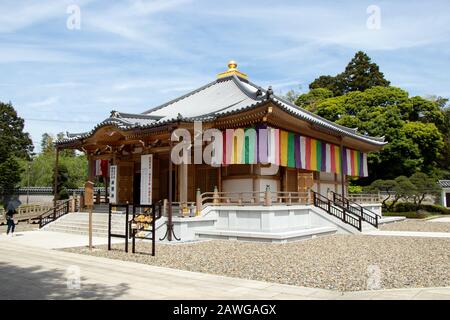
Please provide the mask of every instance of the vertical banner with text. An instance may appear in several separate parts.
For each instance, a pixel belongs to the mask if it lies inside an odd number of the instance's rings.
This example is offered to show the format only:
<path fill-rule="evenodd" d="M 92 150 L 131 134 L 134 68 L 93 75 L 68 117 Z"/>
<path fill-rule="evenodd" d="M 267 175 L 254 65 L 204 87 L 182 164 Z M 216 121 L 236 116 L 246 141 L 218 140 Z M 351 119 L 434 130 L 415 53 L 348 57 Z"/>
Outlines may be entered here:
<path fill-rule="evenodd" d="M 146 155 L 141 155 L 141 185 L 140 204 L 145 205 L 152 205 L 152 178 L 153 156 L 151 153 Z"/>
<path fill-rule="evenodd" d="M 109 193 L 109 202 L 114 204 L 115 203 L 117 202 L 117 166 L 115 165 L 111 165 L 110 168 L 110 174 Z"/>

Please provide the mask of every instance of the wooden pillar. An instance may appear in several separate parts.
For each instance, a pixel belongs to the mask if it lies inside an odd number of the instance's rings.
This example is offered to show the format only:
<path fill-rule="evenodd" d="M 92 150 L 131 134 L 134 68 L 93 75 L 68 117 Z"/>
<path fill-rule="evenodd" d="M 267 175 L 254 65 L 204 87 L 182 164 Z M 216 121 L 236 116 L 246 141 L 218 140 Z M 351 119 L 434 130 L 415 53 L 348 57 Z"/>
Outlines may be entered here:
<path fill-rule="evenodd" d="M 54 205 L 56 208 L 56 204 L 58 192 L 57 188 L 58 184 L 58 174 L 59 156 L 59 149 L 60 148 L 56 147 L 55 163 L 54 172 L 54 197 L 53 202 L 54 200 Z"/>
<path fill-rule="evenodd" d="M 178 183 L 179 189 L 179 202 L 183 204 L 187 203 L 188 197 L 188 164 L 184 163 L 183 163 L 179 165 Z"/>
<path fill-rule="evenodd" d="M 218 175 L 217 180 L 218 188 L 219 192 L 222 192 L 222 167 L 221 165 L 218 167 L 217 174 Z"/>
<path fill-rule="evenodd" d="M 337 187 L 338 183 L 337 179 L 337 175 L 338 174 L 334 173 L 334 191 L 336 194 L 338 190 Z"/>
<path fill-rule="evenodd" d="M 94 161 L 92 155 L 93 154 L 88 154 L 88 181 L 93 181 L 94 179 Z"/>
<path fill-rule="evenodd" d="M 343 138 L 341 135 L 340 139 L 340 143 L 341 161 L 340 160 L 341 168 L 341 189 L 342 187 L 341 192 L 342 197 L 344 200 L 345 194 L 345 182 L 344 163 L 344 149 L 343 142 Z"/>
<path fill-rule="evenodd" d="M 170 141 L 170 147 L 168 160 L 169 162 L 169 171 L 168 176 L 169 174 L 169 178 L 168 203 L 168 228 L 168 232 L 167 237 L 168 235 L 168 241 L 172 241 L 172 232 L 173 228 L 172 215 L 173 214 L 172 209 L 172 183 L 173 185 L 172 178 L 173 175 L 172 170 L 173 164 L 172 162 L 171 155 L 173 144 L 171 137 L 172 131 L 171 129 L 169 137 Z"/>
<path fill-rule="evenodd" d="M 317 180 L 317 193 L 320 194 L 321 194 L 321 175 L 319 170 L 316 175 L 317 175 L 318 179 Z"/>

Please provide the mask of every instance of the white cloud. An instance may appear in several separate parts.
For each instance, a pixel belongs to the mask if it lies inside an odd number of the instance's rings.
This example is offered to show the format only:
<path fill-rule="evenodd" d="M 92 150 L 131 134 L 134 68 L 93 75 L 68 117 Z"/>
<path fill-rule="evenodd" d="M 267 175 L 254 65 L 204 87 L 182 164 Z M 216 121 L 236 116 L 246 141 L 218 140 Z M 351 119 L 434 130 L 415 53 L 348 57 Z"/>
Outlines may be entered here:
<path fill-rule="evenodd" d="M 35 108 L 36 107 L 46 107 L 54 105 L 59 102 L 60 98 L 56 96 L 54 97 L 49 97 L 43 100 L 38 101 L 29 103 L 28 106 L 29 107 Z"/>

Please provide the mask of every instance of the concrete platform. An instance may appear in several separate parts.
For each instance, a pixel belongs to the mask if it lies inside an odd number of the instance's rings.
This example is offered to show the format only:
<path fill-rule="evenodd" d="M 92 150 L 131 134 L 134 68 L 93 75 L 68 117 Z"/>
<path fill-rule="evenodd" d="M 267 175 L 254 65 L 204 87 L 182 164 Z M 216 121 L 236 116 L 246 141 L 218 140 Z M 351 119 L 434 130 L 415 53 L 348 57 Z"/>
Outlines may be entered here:
<path fill-rule="evenodd" d="M 198 238 L 220 239 L 251 241 L 280 242 L 287 242 L 296 241 L 313 238 L 319 236 L 334 234 L 337 232 L 337 228 L 333 227 L 317 227 L 315 228 L 307 228 L 303 229 L 279 231 L 265 232 L 240 231 L 234 230 L 218 229 L 202 230 L 196 232 Z"/>

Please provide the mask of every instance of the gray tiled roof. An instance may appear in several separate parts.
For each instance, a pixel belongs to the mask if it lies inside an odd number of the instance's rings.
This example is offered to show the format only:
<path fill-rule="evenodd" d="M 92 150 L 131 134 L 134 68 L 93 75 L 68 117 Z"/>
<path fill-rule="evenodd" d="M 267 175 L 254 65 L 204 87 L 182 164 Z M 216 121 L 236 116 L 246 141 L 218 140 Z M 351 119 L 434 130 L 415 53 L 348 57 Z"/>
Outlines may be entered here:
<path fill-rule="evenodd" d="M 56 142 L 61 143 L 86 137 L 90 135 L 99 127 L 107 125 L 114 125 L 121 129 L 144 128 L 157 126 L 182 119 L 183 121 L 208 120 L 254 108 L 269 101 L 296 117 L 337 133 L 352 137 L 376 145 L 385 145 L 384 137 L 371 137 L 358 133 L 356 129 L 349 128 L 336 124 L 297 106 L 275 95 L 270 90 L 266 90 L 246 80 L 241 79 L 234 75 L 229 77 L 215 80 L 204 86 L 159 106 L 150 109 L 140 114 L 132 114 L 113 111 L 110 117 L 101 122 L 90 132 L 71 136 L 67 139 Z"/>

